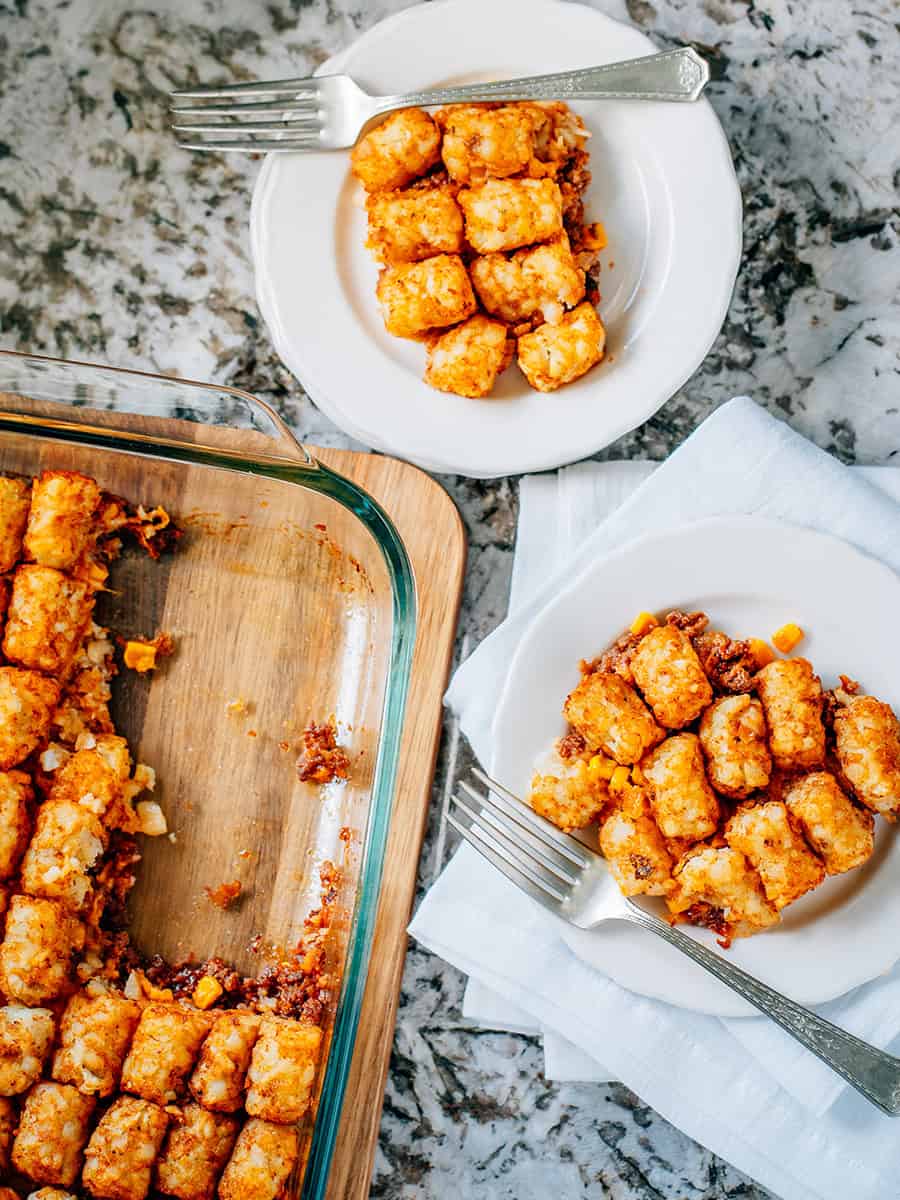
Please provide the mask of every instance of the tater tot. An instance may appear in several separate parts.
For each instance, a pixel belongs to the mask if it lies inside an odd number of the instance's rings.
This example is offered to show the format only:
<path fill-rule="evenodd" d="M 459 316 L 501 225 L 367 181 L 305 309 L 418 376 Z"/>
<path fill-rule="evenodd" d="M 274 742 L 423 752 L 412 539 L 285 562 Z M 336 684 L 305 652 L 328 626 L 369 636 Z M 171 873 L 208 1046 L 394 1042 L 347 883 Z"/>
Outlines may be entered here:
<path fill-rule="evenodd" d="M 0 1095 L 5 1096 L 19 1095 L 27 1090 L 39 1077 L 53 1041 L 55 1029 L 53 1013 L 45 1008 L 30 1008 L 20 1005 L 8 1005 L 0 1009 Z"/>
<path fill-rule="evenodd" d="M 22 761 L 45 739 L 49 731 L 54 708 L 58 700 L 60 689 L 58 684 L 37 672 L 10 667 L 0 667 L 0 770 L 8 770 Z"/>
<path fill-rule="evenodd" d="M 734 938 L 750 936 L 778 922 L 780 918 L 776 909 L 767 899 L 759 876 L 741 852 L 731 847 L 700 846 L 686 854 L 675 867 L 676 890 L 667 902 L 674 913 L 682 913 L 697 905 L 707 906 L 710 912 L 696 914 L 702 923 Z"/>
<path fill-rule="evenodd" d="M 15 874 L 30 837 L 32 828 L 31 809 L 33 794 L 30 777 L 22 771 L 0 772 L 0 879 L 7 879 Z"/>
<path fill-rule="evenodd" d="M 661 833 L 653 818 L 648 800 L 640 788 L 627 786 L 601 823 L 599 842 L 601 852 L 608 862 L 610 871 L 624 894 L 665 895 L 671 888 L 672 860 Z"/>
<path fill-rule="evenodd" d="M 98 1200 L 144 1200 L 150 1189 L 152 1169 L 165 1135 L 169 1119 L 168 1114 L 155 1104 L 128 1096 L 118 1098 L 101 1118 L 86 1147 L 82 1181 L 88 1192 Z"/>
<path fill-rule="evenodd" d="M 51 1187 L 46 1187 L 34 1192 L 29 1193 L 25 1200 L 78 1200 L 74 1193 Z M 0 1200 L 5 1200 L 5 1199 L 0 1191 Z"/>
<path fill-rule="evenodd" d="M 322 1041 L 322 1031 L 319 1027 L 284 1018 L 266 1016 L 262 1019 L 259 1037 L 255 1044 L 247 1077 L 248 1087 L 245 1107 L 249 1115 L 280 1123 L 291 1124 L 301 1119 L 309 1109 Z"/>
<path fill-rule="evenodd" d="M 440 131 L 431 117 L 421 109 L 411 108 L 392 113 L 386 120 L 361 138 L 353 148 L 350 157 L 352 173 L 360 180 L 367 191 L 384 191 L 402 187 L 440 161 Z"/>
<path fill-rule="evenodd" d="M 58 1045 L 52 1062 L 52 1075 L 55 1080 L 74 1085 L 81 1093 L 107 1097 L 116 1089 L 127 1050 L 140 1016 L 140 1008 L 135 1002 L 112 993 L 93 996 L 79 992 L 70 999 L 61 1019 Z"/>
<path fill-rule="evenodd" d="M 839 874 L 859 866 L 871 856 L 874 848 L 874 819 L 871 813 L 856 806 L 846 795 L 833 775 L 828 772 L 816 772 L 796 779 L 784 790 L 783 799 L 788 810 L 801 827 L 807 840 L 824 862 L 829 875 Z"/>
<path fill-rule="evenodd" d="M 284 1193 L 284 1188 L 299 1157 L 298 1135 L 295 1127 L 271 1123 L 257 1118 L 252 1118 L 246 1122 L 237 1139 L 232 1155 L 220 1181 L 218 1193 L 220 1200 L 280 1200 Z"/>
<path fill-rule="evenodd" d="M 36 1084 L 26 1097 L 12 1151 L 12 1165 L 35 1182 L 71 1187 L 78 1175 L 82 1160 L 82 1150 L 88 1138 L 90 1120 L 95 1104 L 94 1098 L 84 1096 L 74 1088 L 53 1082 L 44 1082 Z"/>
<path fill-rule="evenodd" d="M 84 553 L 91 541 L 94 518 L 100 499 L 100 489 L 93 479 L 69 471 L 45 471 L 33 483 L 30 510 L 24 544 L 28 558 L 41 565 L 64 570 L 71 567 Z"/>
<path fill-rule="evenodd" d="M 85 807 L 68 801 L 47 800 L 39 809 L 35 831 L 22 862 L 21 875 L 23 889 L 31 895 L 60 901 L 75 911 L 81 911 L 93 895 L 92 872 L 106 848 L 106 834 L 97 817 Z"/>
<path fill-rule="evenodd" d="M 514 249 L 547 240 L 562 231 L 562 198 L 559 187 L 551 178 L 521 179 L 489 180 L 481 186 L 461 190 L 458 197 L 465 219 L 466 237 L 475 251 L 481 254 Z"/>
<path fill-rule="evenodd" d="M 693 722 L 713 699 L 713 692 L 696 652 L 687 633 L 673 625 L 668 624 L 654 627 L 640 640 L 630 659 L 633 677 L 658 722 L 667 728 L 680 729 Z"/>
<path fill-rule="evenodd" d="M 378 261 L 389 264 L 418 261 L 442 253 L 459 254 L 464 246 L 463 216 L 451 187 L 432 187 L 414 187 L 402 192 L 376 193 L 369 197 L 367 204 L 368 224 L 367 247 Z"/>
<path fill-rule="evenodd" d="M 764 708 L 769 734 L 769 745 L 775 766 L 783 770 L 801 770 L 823 765 L 825 755 L 825 732 L 822 716 L 823 699 L 821 683 L 808 660 L 801 658 L 774 660 L 759 671 L 756 677 L 756 688 Z"/>
<path fill-rule="evenodd" d="M 579 757 L 564 760 L 555 750 L 538 761 L 531 785 L 528 801 L 537 813 L 567 832 L 584 828 L 599 816 L 608 798 L 608 791 L 602 780 L 593 778 L 584 759 Z"/>
<path fill-rule="evenodd" d="M 21 1200 L 20 1193 L 15 1191 L 11 1188 L 0 1186 L 0 1200 Z M 42 1191 L 50 1193 L 51 1197 L 65 1196 L 66 1194 L 53 1189 L 42 1189 Z M 39 1196 L 39 1193 L 31 1193 L 26 1200 L 34 1200 L 34 1197 Z M 72 1199 L 77 1200 L 77 1198 Z"/>
<path fill-rule="evenodd" d="M 641 770 L 649 785 L 648 794 L 654 818 L 666 839 L 699 841 L 711 835 L 717 827 L 719 816 L 719 803 L 706 777 L 702 751 L 698 737 L 692 733 L 682 733 L 668 738 L 641 761 Z"/>
<path fill-rule="evenodd" d="M 517 174 L 525 168 L 533 157 L 536 128 L 547 124 L 547 117 L 537 107 L 512 105 L 497 107 L 474 104 L 462 104 L 439 109 L 434 118 L 443 133 L 441 156 L 451 178 L 462 183 L 480 183 L 489 177 L 504 177 Z"/>
<path fill-rule="evenodd" d="M 12 1100 L 0 1097 L 0 1172 L 6 1173 L 9 1169 L 10 1161 L 10 1153 L 14 1134 L 18 1121 L 16 1110 Z"/>
<path fill-rule="evenodd" d="M 746 694 L 722 697 L 707 708 L 700 719 L 699 736 L 706 760 L 708 778 L 715 789 L 726 796 L 740 799 L 767 785 L 771 776 L 772 764 L 766 741 L 766 726 L 762 707 L 759 701 Z"/>
<path fill-rule="evenodd" d="M 499 375 L 510 362 L 514 347 L 503 324 L 476 313 L 459 325 L 429 339 L 426 359 L 425 382 L 436 389 L 472 398 L 479 398 L 487 395 L 492 389 Z"/>
<path fill-rule="evenodd" d="M 498 253 L 475 257 L 470 264 L 470 274 L 473 286 L 486 311 L 510 324 L 519 324 L 540 312 L 546 322 L 557 323 L 566 309 L 574 307 L 583 299 L 585 292 L 585 273 L 576 263 L 567 234 L 562 232 L 543 244 L 517 251 L 510 256 Z"/>
<path fill-rule="evenodd" d="M 586 301 L 567 313 L 555 324 L 545 323 L 518 339 L 518 364 L 532 387 L 541 392 L 550 392 L 582 376 L 603 358 L 606 336 L 604 327 L 593 305 Z"/>
<path fill-rule="evenodd" d="M 173 1120 L 163 1152 L 156 1165 L 156 1188 L 165 1194 L 183 1200 L 213 1200 L 217 1181 L 229 1158 L 239 1129 L 239 1121 L 231 1116 L 210 1112 L 195 1104 L 187 1104 Z"/>
<path fill-rule="evenodd" d="M 583 676 L 579 684 L 567 698 L 564 707 L 564 715 L 569 722 L 584 738 L 590 749 L 602 749 L 619 763 L 628 765 L 638 762 L 648 750 L 663 740 L 665 734 L 633 688 L 616 674 L 597 671 Z"/>
<path fill-rule="evenodd" d="M 455 255 L 438 255 L 420 262 L 389 267 L 381 272 L 376 289 L 376 294 L 387 331 L 396 336 L 414 338 L 430 330 L 455 324 L 470 316 L 476 309 L 476 302 L 462 258 Z"/>
<path fill-rule="evenodd" d="M 236 1112 L 243 1104 L 244 1084 L 254 1044 L 259 1032 L 260 1017 L 253 1012 L 229 1011 L 218 1016 L 203 1044 L 198 1062 L 190 1081 L 191 1092 L 201 1105 L 211 1110 L 228 1113 Z"/>
<path fill-rule="evenodd" d="M 725 838 L 729 845 L 742 852 L 759 874 L 767 897 L 779 911 L 820 884 L 825 877 L 825 867 L 808 846 L 798 828 L 793 823 L 785 805 L 778 801 L 768 801 L 761 804 L 741 806 L 725 825 Z"/>
<path fill-rule="evenodd" d="M 4 476 L 0 476 L 0 574 L 10 572 L 23 555 L 23 539 L 27 523 L 31 498 L 31 487 L 27 480 Z"/>
<path fill-rule="evenodd" d="M 85 746 L 71 755 L 54 773 L 48 800 L 79 805 L 99 817 L 103 817 L 121 799 L 123 788 L 131 773 L 131 758 L 125 738 L 107 734 L 94 737 L 92 746 Z"/>
<path fill-rule="evenodd" d="M 181 1093 L 211 1023 L 206 1014 L 171 1004 L 152 1003 L 144 1010 L 122 1070 L 121 1089 L 161 1105 L 173 1102 Z"/>
<path fill-rule="evenodd" d="M 14 576 L 3 646 L 7 659 L 24 667 L 52 674 L 64 674 L 72 663 L 91 620 L 93 600 L 88 584 L 70 578 L 54 568 L 37 565 L 26 565 L 18 568 Z"/>
<path fill-rule="evenodd" d="M 890 706 L 872 696 L 856 696 L 845 706 L 838 709 L 834 719 L 836 753 L 844 776 L 860 802 L 890 821 L 895 821 L 900 813 L 900 722 Z"/>
<path fill-rule="evenodd" d="M 15 894 L 11 899 L 6 917 L 5 934 L 0 950 L 0 991 L 9 998 L 29 1006 L 38 1006 L 61 995 L 71 983 L 73 956 L 83 948 L 85 937 L 84 925 L 56 901 Z"/>

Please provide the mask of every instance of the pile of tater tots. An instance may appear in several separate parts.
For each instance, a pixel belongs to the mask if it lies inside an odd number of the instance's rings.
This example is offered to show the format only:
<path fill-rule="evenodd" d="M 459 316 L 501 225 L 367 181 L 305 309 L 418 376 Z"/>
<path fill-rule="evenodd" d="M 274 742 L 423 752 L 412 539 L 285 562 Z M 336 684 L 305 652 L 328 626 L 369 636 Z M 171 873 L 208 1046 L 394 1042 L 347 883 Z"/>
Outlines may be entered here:
<path fill-rule="evenodd" d="M 95 599 L 108 583 L 109 567 L 129 533 L 154 557 L 174 543 L 176 532 L 164 510 L 133 509 L 84 475 L 49 469 L 34 480 L 0 475 L 0 620 L 3 624 L 0 675 L 0 906 L 5 914 L 0 948 L 0 1185 L 0 1200 L 143 1200 L 150 1193 L 190 1200 L 275 1200 L 283 1195 L 300 1153 L 295 1125 L 310 1105 L 322 1034 L 321 1028 L 250 1007 L 215 1007 L 224 989 L 212 978 L 199 979 L 193 998 L 178 999 L 169 988 L 154 987 L 142 970 L 123 968 L 123 933 L 117 910 L 134 879 L 138 835 L 165 835 L 168 827 L 158 803 L 137 797 L 154 787 L 153 771 L 142 764 L 133 769 L 127 742 L 115 733 L 108 706 L 116 661 L 110 632 L 94 621 Z"/>
<path fill-rule="evenodd" d="M 368 248 L 382 265 L 376 294 L 387 331 L 398 337 L 422 340 L 426 346 L 425 381 L 436 389 L 472 398 L 486 397 L 514 357 L 531 387 L 548 393 L 580 377 L 604 357 L 605 330 L 596 311 L 597 289 L 588 276 L 607 240 L 601 224 L 585 224 L 582 195 L 590 180 L 585 127 L 563 102 L 452 105 L 430 115 L 417 107 L 396 112 L 357 142 L 351 154 L 351 169 L 367 191 Z"/>
<path fill-rule="evenodd" d="M 581 679 L 563 705 L 569 731 L 538 763 L 529 798 L 535 810 L 567 832 L 599 825 L 599 848 L 624 894 L 663 896 L 673 919 L 713 928 L 723 945 L 776 925 L 784 908 L 818 886 L 827 877 L 859 867 L 873 854 L 874 813 L 894 822 L 900 812 L 900 723 L 889 705 L 859 691 L 858 684 L 843 675 L 838 687 L 826 692 L 807 658 L 778 656 L 760 639 L 736 640 L 709 628 L 705 614 L 675 612 L 660 622 L 651 614 L 640 614 L 628 631 L 597 659 L 581 664 Z M 790 649 L 803 635 L 793 624 L 772 637 Z"/>

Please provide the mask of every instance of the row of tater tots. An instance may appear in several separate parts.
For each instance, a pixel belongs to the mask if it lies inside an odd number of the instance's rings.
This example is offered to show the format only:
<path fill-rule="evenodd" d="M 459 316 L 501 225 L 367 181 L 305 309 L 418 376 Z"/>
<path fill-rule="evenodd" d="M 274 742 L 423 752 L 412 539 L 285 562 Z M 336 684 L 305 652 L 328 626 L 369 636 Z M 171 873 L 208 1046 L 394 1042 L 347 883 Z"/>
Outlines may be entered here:
<path fill-rule="evenodd" d="M 103 553 L 94 553 L 97 538 L 115 529 L 120 509 L 87 477 L 67 472 L 46 472 L 33 482 L 0 476 L 0 596 L 6 609 L 0 672 L 0 916 L 5 911 L 0 967 L 0 1179 L 26 1177 L 40 1187 L 33 1200 L 65 1200 L 74 1185 L 98 1200 L 144 1200 L 151 1189 L 182 1200 L 275 1200 L 282 1195 L 300 1154 L 296 1123 L 309 1108 L 323 1035 L 319 1027 L 242 1009 L 213 1012 L 174 1002 L 147 1002 L 136 983 L 132 998 L 91 977 L 104 970 L 98 926 L 104 898 L 96 876 L 113 831 L 163 833 L 167 827 L 157 806 L 134 797 L 154 780 L 148 767 L 134 770 L 126 741 L 116 735 L 106 707 L 113 646 L 93 621 L 94 593 L 108 578 Z M 17 1190 L 0 1188 L 0 1200 L 19 1198 Z"/>
<path fill-rule="evenodd" d="M 691 638 L 676 622 L 653 626 L 640 639 L 617 669 L 587 670 L 563 707 L 575 738 L 564 738 L 549 762 L 539 768 L 532 785 L 531 803 L 544 816 L 570 831 L 600 820 L 599 845 L 624 893 L 664 895 L 672 911 L 704 922 L 714 914 L 730 937 L 754 933 L 778 921 L 781 910 L 830 876 L 855 868 L 870 858 L 874 843 L 874 812 L 894 821 L 900 813 L 900 723 L 889 706 L 875 698 L 841 689 L 834 700 L 833 738 L 827 736 L 822 685 L 806 658 L 773 659 L 754 672 L 750 691 L 722 695 L 715 692 Z"/>
<path fill-rule="evenodd" d="M 426 382 L 438 389 L 472 397 L 486 396 L 514 355 L 532 387 L 549 392 L 587 372 L 603 355 L 605 332 L 593 305 L 585 300 L 585 269 L 606 242 L 600 226 L 582 226 L 580 193 L 589 178 L 583 168 L 579 185 L 557 181 L 558 174 L 583 148 L 587 134 L 579 119 L 563 104 L 518 103 L 505 105 L 459 105 L 440 110 L 433 117 L 418 108 L 397 112 L 359 141 L 351 156 L 352 169 L 367 191 L 368 247 L 382 267 L 376 291 L 387 331 L 395 336 L 427 341 Z M 565 224 L 579 231 L 578 253 L 574 253 Z"/>

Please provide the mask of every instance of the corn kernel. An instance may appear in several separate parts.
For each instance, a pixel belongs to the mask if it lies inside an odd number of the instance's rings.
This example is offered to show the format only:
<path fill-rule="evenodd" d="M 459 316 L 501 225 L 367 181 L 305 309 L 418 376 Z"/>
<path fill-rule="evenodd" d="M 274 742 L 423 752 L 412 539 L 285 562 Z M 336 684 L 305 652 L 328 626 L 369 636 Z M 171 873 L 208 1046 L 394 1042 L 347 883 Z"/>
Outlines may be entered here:
<path fill-rule="evenodd" d="M 751 653 L 756 663 L 757 667 L 761 669 L 770 662 L 774 660 L 775 656 L 773 651 L 766 641 L 758 638 L 750 638 L 749 642 Z"/>
<path fill-rule="evenodd" d="M 629 627 L 632 634 L 641 635 L 656 627 L 658 623 L 654 615 L 648 612 L 640 612 Z"/>
<path fill-rule="evenodd" d="M 208 1009 L 221 995 L 223 991 L 222 985 L 214 978 L 210 976 L 203 976 L 198 982 L 192 996 L 193 1003 L 200 1009 Z"/>
<path fill-rule="evenodd" d="M 127 641 L 124 653 L 124 660 L 126 667 L 142 673 L 154 669 L 156 665 L 157 647 L 151 643 L 139 641 Z"/>
<path fill-rule="evenodd" d="M 629 767 L 622 765 L 617 765 L 614 770 L 611 777 L 609 786 L 611 791 L 622 791 L 629 782 L 630 772 Z"/>
<path fill-rule="evenodd" d="M 781 653 L 788 654 L 794 649 L 805 636 L 804 631 L 794 623 L 787 623 L 774 633 L 771 640 L 774 645 Z"/>
<path fill-rule="evenodd" d="M 614 772 L 616 766 L 615 761 L 601 754 L 594 754 L 588 762 L 588 771 L 591 777 L 596 779 L 609 780 Z"/>

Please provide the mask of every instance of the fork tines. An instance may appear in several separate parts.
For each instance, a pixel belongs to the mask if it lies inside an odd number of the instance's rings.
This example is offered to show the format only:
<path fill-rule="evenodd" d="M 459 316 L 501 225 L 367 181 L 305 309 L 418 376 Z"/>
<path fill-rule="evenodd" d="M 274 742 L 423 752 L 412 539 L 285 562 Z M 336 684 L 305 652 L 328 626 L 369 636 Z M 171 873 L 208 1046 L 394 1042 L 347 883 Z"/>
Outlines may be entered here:
<path fill-rule="evenodd" d="M 319 106 L 319 80 L 311 78 L 281 81 L 269 84 L 250 83 L 175 91 L 170 94 L 170 119 L 179 144 L 186 148 L 246 151 L 281 149 L 309 150 L 319 148 L 322 122 Z"/>
<path fill-rule="evenodd" d="M 523 803 L 512 793 L 476 767 L 474 774 L 489 790 L 481 794 L 467 782 L 461 782 L 460 787 L 466 798 L 458 794 L 453 797 L 455 808 L 447 815 L 451 826 L 510 880 L 544 906 L 561 916 L 568 896 L 580 880 L 581 872 L 590 862 L 590 851 L 575 839 L 563 833 Z"/>

